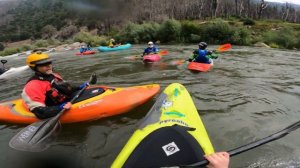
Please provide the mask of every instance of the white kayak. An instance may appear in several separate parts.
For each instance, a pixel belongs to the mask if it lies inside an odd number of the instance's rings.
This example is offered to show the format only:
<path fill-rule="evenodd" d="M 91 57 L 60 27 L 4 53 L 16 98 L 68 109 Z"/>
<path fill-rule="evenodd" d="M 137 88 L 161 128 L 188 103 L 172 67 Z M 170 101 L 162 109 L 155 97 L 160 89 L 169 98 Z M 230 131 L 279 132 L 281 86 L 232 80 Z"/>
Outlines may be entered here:
<path fill-rule="evenodd" d="M 9 68 L 9 69 L 0 75 L 0 79 L 6 78 L 6 77 L 17 74 L 18 73 L 22 72 L 28 69 L 29 68 L 26 64 L 25 66 L 17 67 L 16 68 L 14 67 Z"/>

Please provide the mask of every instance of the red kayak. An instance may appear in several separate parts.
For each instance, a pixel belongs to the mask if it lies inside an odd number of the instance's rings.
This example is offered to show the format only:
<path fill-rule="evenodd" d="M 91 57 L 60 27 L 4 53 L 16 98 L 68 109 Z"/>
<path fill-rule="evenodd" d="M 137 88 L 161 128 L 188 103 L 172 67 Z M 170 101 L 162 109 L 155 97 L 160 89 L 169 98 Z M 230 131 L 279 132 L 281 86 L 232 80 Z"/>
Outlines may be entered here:
<path fill-rule="evenodd" d="M 190 62 L 188 65 L 188 69 L 191 70 L 195 71 L 206 72 L 210 70 L 213 66 L 213 60 L 211 59 L 210 58 L 211 62 L 212 63 L 208 64 L 195 62 Z"/>
<path fill-rule="evenodd" d="M 147 55 L 143 56 L 143 61 L 146 62 L 158 62 L 161 58 L 161 56 L 157 54 L 149 54 L 151 55 Z"/>
<path fill-rule="evenodd" d="M 82 53 L 78 52 L 77 51 L 76 55 L 88 55 L 95 54 L 97 52 L 94 50 L 88 50 L 90 51 L 86 51 Z"/>

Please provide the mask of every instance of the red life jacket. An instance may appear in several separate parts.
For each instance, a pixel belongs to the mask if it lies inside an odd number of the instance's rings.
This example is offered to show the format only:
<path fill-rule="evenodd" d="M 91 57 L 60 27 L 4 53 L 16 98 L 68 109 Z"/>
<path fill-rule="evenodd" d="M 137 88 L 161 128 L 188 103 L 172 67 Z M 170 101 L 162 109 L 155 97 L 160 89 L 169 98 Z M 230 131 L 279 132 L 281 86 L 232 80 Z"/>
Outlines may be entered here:
<path fill-rule="evenodd" d="M 35 107 L 39 104 L 41 104 L 45 106 L 55 106 L 67 101 L 70 97 L 70 96 L 72 96 L 62 92 L 62 88 L 57 87 L 61 85 L 57 83 L 65 83 L 61 76 L 57 74 L 49 75 L 43 75 L 39 73 L 36 73 L 35 75 L 28 80 L 24 88 L 23 93 L 25 93 L 25 97 L 27 104 L 27 106 L 28 104 L 30 109 Z M 29 104 L 33 104 L 32 108 Z M 70 88 L 70 93 L 71 91 L 71 87 L 69 84 Z M 24 94 L 23 97 L 24 99 Z"/>

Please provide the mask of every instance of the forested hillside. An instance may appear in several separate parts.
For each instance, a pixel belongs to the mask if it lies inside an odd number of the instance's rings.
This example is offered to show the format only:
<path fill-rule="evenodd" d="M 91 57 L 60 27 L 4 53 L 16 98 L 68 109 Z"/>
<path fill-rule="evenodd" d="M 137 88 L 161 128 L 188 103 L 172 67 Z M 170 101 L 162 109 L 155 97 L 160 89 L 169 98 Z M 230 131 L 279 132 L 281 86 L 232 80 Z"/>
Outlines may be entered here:
<path fill-rule="evenodd" d="M 300 23 L 300 10 L 290 4 L 281 5 L 276 3 L 270 3 L 263 0 L 258 1 L 252 0 L 150 0 L 146 1 L 142 0 L 108 0 L 110 1 L 89 0 L 20 0 L 18 6 L 7 11 L 2 20 L 5 18 L 5 23 L 0 28 L 0 41 L 16 41 L 30 38 L 35 39 L 50 35 L 46 33 L 57 33 L 57 31 L 61 31 L 57 38 L 65 38 L 77 31 L 78 27 L 82 26 L 86 26 L 90 29 L 97 28 L 99 34 L 104 34 L 111 30 L 112 26 L 121 26 L 129 21 L 140 23 L 147 21 L 153 21 L 160 22 L 167 19 L 186 20 L 208 20 L 212 18 L 222 18 L 227 19 L 231 17 L 258 19 L 269 19 Z M 7 22 L 9 17 L 11 22 Z"/>

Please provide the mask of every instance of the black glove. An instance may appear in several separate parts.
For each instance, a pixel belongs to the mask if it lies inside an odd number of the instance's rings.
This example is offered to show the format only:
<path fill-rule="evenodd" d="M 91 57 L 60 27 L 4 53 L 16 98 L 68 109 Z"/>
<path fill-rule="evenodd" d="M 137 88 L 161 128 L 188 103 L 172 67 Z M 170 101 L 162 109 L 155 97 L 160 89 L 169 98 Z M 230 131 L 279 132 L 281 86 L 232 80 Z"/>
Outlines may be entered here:
<path fill-rule="evenodd" d="M 194 60 L 190 58 L 186 61 L 192 62 Z"/>

